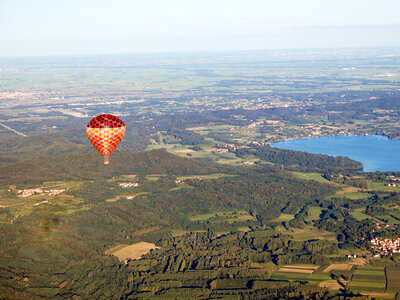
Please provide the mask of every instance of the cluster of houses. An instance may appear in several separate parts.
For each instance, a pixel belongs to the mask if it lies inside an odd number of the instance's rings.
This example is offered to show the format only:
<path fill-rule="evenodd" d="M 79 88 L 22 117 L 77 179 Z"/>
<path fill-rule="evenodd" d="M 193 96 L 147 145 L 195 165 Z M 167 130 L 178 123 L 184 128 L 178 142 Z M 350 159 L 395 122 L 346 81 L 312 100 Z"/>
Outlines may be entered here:
<path fill-rule="evenodd" d="M 66 190 L 64 189 L 57 189 L 43 190 L 42 188 L 38 187 L 39 188 L 26 189 L 22 190 L 18 190 L 19 196 L 21 198 L 27 197 L 33 195 L 42 195 L 47 194 L 51 196 L 57 195 L 62 193 Z"/>
<path fill-rule="evenodd" d="M 218 148 L 217 147 L 216 152 L 223 154 L 230 152 L 229 151 L 229 149 L 222 148 Z"/>
<path fill-rule="evenodd" d="M 395 177 L 394 175 L 390 175 L 385 178 L 388 180 L 388 184 L 387 182 L 386 186 L 391 187 L 396 187 L 396 183 L 393 181 L 400 182 L 400 177 Z"/>
<path fill-rule="evenodd" d="M 391 224 L 385 224 L 377 222 L 376 221 L 375 226 L 377 229 L 382 229 L 383 227 L 388 228 L 392 227 L 389 225 Z"/>
<path fill-rule="evenodd" d="M 372 249 L 379 253 L 374 256 L 376 257 L 387 256 L 393 253 L 400 253 L 400 238 L 394 239 L 387 239 L 375 238 L 370 241 L 372 245 Z"/>
<path fill-rule="evenodd" d="M 394 181 L 400 181 L 400 177 L 396 177 L 393 175 L 389 175 L 391 176 L 387 176 L 387 180 Z"/>
<path fill-rule="evenodd" d="M 135 182 L 122 182 L 124 183 L 120 183 L 119 186 L 123 188 L 134 187 L 138 187 L 139 185 L 139 183 Z"/>

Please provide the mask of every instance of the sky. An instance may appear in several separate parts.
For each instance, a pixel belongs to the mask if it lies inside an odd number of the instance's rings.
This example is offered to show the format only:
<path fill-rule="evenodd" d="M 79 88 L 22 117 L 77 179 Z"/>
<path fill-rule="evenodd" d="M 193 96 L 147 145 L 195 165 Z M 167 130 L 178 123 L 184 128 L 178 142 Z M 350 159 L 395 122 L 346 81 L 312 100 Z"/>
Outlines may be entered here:
<path fill-rule="evenodd" d="M 0 56 L 33 56 L 124 53 L 146 53 L 163 52 L 289 49 L 362 47 L 400 47 L 400 0 L 394 0 L 0 0 Z"/>

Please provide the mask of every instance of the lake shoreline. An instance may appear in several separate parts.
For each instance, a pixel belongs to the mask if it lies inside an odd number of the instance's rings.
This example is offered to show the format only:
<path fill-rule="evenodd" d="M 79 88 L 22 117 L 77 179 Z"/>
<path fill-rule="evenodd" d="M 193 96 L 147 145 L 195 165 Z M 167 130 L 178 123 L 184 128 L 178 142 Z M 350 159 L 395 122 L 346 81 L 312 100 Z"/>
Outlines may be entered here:
<path fill-rule="evenodd" d="M 311 137 L 296 139 L 292 139 L 279 142 L 271 143 L 270 146 L 275 148 L 292 150 L 318 154 L 323 154 L 331 156 L 344 156 L 361 163 L 364 165 L 362 172 L 374 172 L 378 171 L 385 172 L 400 172 L 400 139 L 391 139 L 385 135 L 336 135 L 334 136 Z"/>

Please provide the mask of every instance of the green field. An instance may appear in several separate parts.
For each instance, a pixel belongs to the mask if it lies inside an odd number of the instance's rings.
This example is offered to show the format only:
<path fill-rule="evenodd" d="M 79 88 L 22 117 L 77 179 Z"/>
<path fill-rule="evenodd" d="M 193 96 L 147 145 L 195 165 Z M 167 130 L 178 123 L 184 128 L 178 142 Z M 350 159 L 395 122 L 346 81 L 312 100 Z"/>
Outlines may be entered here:
<path fill-rule="evenodd" d="M 388 222 L 392 224 L 400 224 L 400 220 L 394 218 L 389 214 L 385 214 L 387 215 L 383 215 L 377 216 L 378 219 L 383 220 L 386 222 Z"/>
<path fill-rule="evenodd" d="M 312 180 L 323 183 L 328 183 L 332 184 L 331 182 L 324 178 L 323 178 L 321 174 L 317 173 L 313 173 L 297 172 L 290 172 L 293 174 L 298 178 L 308 180 Z"/>
<path fill-rule="evenodd" d="M 374 181 L 369 180 L 368 183 L 369 189 L 379 191 L 394 191 L 399 192 L 400 190 L 400 185 L 398 184 L 396 184 L 396 187 L 390 187 L 385 184 L 387 184 L 386 182 Z"/>
<path fill-rule="evenodd" d="M 294 215 L 292 214 L 287 214 L 281 213 L 280 216 L 270 221 L 273 222 L 278 222 L 289 221 L 293 219 L 294 219 Z"/>
<path fill-rule="evenodd" d="M 384 267 L 376 266 L 358 266 L 354 272 L 349 285 L 352 290 L 363 292 L 363 291 L 368 292 L 384 292 L 386 285 L 386 277 Z"/>
<path fill-rule="evenodd" d="M 311 226 L 313 225 L 309 225 L 302 228 L 292 228 L 292 227 L 287 230 L 282 226 L 277 227 L 277 228 L 281 233 L 285 235 L 289 235 L 293 236 L 293 239 L 299 241 L 304 241 L 312 239 L 324 239 L 329 240 L 336 241 L 336 234 L 332 232 L 316 229 L 318 228 Z"/>
<path fill-rule="evenodd" d="M 234 177 L 238 175 L 225 174 L 223 173 L 216 173 L 214 174 L 198 175 L 180 176 L 176 178 L 179 180 L 196 179 L 202 178 L 200 179 L 204 180 L 217 179 L 225 177 Z"/>
<path fill-rule="evenodd" d="M 371 219 L 372 217 L 370 216 L 360 212 L 361 211 L 355 210 L 353 211 L 349 211 L 349 212 L 356 220 L 360 221 L 366 219 Z M 363 209 L 362 209 L 360 210 L 365 210 Z"/>
<path fill-rule="evenodd" d="M 312 206 L 308 208 L 308 217 L 306 219 L 307 221 L 312 220 L 318 220 L 322 212 L 322 208 L 318 207 Z"/>
<path fill-rule="evenodd" d="M 244 221 L 251 220 L 249 221 L 253 221 L 257 220 L 246 211 L 242 210 L 233 210 L 235 211 L 217 212 L 209 213 L 205 214 L 197 215 L 190 218 L 191 221 L 207 221 L 213 219 L 214 222 L 227 222 L 232 223 L 236 221 Z"/>
<path fill-rule="evenodd" d="M 300 281 L 319 282 L 327 280 L 329 280 L 332 278 L 327 274 L 321 273 L 305 274 L 288 272 L 274 271 L 271 276 L 270 280 L 279 280 Z"/>

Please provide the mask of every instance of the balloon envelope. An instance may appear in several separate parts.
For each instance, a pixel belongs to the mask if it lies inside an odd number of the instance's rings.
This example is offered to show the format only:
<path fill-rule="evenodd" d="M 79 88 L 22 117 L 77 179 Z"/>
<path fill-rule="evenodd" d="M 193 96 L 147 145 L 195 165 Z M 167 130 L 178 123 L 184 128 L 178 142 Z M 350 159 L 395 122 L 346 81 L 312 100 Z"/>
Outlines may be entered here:
<path fill-rule="evenodd" d="M 125 133 L 126 128 L 124 122 L 119 118 L 110 114 L 101 114 L 101 115 L 94 117 L 88 124 L 86 128 L 87 135 L 91 143 L 104 158 L 104 164 L 109 164 L 109 157 L 123 138 Z"/>

